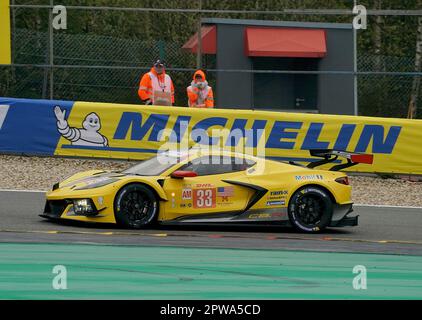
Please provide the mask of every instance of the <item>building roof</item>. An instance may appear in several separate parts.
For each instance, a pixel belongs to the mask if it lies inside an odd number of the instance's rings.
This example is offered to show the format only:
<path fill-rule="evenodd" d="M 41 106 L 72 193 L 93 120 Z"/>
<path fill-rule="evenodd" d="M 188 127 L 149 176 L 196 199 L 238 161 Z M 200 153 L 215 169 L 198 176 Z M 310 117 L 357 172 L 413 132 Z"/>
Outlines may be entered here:
<path fill-rule="evenodd" d="M 281 27 L 304 28 L 309 28 L 332 29 L 353 29 L 353 25 L 345 23 L 330 23 L 308 22 L 280 21 L 260 20 L 235 19 L 213 18 L 204 18 L 200 21 L 204 24 L 219 24 L 236 25 L 259 26 Z"/>
<path fill-rule="evenodd" d="M 321 58 L 325 57 L 327 53 L 326 36 L 326 29 L 316 29 L 268 27 L 246 26 L 246 40 L 245 52 L 248 56 L 257 57 L 283 57 L 306 58 Z"/>

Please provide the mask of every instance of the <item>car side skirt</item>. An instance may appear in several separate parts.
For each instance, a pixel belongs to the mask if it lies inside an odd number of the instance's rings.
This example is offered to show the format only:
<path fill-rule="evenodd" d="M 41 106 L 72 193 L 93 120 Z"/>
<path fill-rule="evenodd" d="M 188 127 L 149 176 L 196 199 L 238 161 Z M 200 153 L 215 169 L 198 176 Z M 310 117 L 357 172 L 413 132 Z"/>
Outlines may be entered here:
<path fill-rule="evenodd" d="M 173 220 L 162 221 L 161 224 L 169 224 L 192 223 L 245 223 L 268 222 L 283 222 L 288 220 L 287 208 L 269 208 L 267 209 L 257 209 L 249 210 L 244 212 L 240 211 L 227 212 L 221 213 L 217 213 L 205 215 L 203 214 L 199 215 L 195 215 L 183 216 Z"/>

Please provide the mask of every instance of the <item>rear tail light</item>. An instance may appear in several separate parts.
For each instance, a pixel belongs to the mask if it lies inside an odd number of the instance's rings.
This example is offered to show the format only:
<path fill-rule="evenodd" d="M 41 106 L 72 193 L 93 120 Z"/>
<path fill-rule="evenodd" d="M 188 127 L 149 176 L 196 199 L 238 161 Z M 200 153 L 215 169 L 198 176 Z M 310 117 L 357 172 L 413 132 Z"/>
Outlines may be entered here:
<path fill-rule="evenodd" d="M 349 185 L 349 180 L 347 176 L 345 177 L 341 177 L 336 179 L 335 181 L 338 183 L 345 185 Z"/>

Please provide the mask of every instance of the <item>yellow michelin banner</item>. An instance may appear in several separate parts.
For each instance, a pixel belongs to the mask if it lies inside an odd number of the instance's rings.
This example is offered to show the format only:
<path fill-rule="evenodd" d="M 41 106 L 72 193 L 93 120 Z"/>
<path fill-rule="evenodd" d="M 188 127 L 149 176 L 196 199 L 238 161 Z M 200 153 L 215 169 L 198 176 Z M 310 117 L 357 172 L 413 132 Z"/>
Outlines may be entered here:
<path fill-rule="evenodd" d="M 9 0 L 0 0 L 0 64 L 11 64 L 11 40 L 10 19 L 10 13 Z"/>
<path fill-rule="evenodd" d="M 374 165 L 361 164 L 349 169 L 351 171 L 389 173 L 422 174 L 422 120 L 412 120 L 331 115 L 301 114 L 245 110 L 209 109 L 192 109 L 186 108 L 75 102 L 69 109 L 62 108 L 58 104 L 54 109 L 54 116 L 60 137 L 54 155 L 144 160 L 151 157 L 171 143 L 191 146 L 195 143 L 235 148 L 239 146 L 252 150 L 258 155 L 281 161 L 293 161 L 306 163 L 317 160 L 309 155 L 309 149 L 332 149 L 374 154 Z"/>

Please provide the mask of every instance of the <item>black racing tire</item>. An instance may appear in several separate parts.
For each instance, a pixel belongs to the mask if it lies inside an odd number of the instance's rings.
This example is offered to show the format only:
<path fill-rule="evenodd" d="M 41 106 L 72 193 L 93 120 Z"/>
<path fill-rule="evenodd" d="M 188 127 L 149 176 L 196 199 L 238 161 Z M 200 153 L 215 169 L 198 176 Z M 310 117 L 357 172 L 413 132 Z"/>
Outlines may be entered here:
<path fill-rule="evenodd" d="M 331 223 L 333 212 L 333 202 L 329 193 L 325 190 L 316 186 L 305 186 L 295 192 L 289 202 L 288 213 L 290 222 L 294 228 L 301 232 L 310 233 L 317 233 L 322 231 Z"/>
<path fill-rule="evenodd" d="M 142 184 L 129 184 L 120 189 L 115 198 L 114 203 L 114 211 L 117 224 L 124 227 L 134 229 L 140 229 L 152 225 L 156 220 L 159 208 L 159 203 L 156 195 L 150 188 Z"/>

